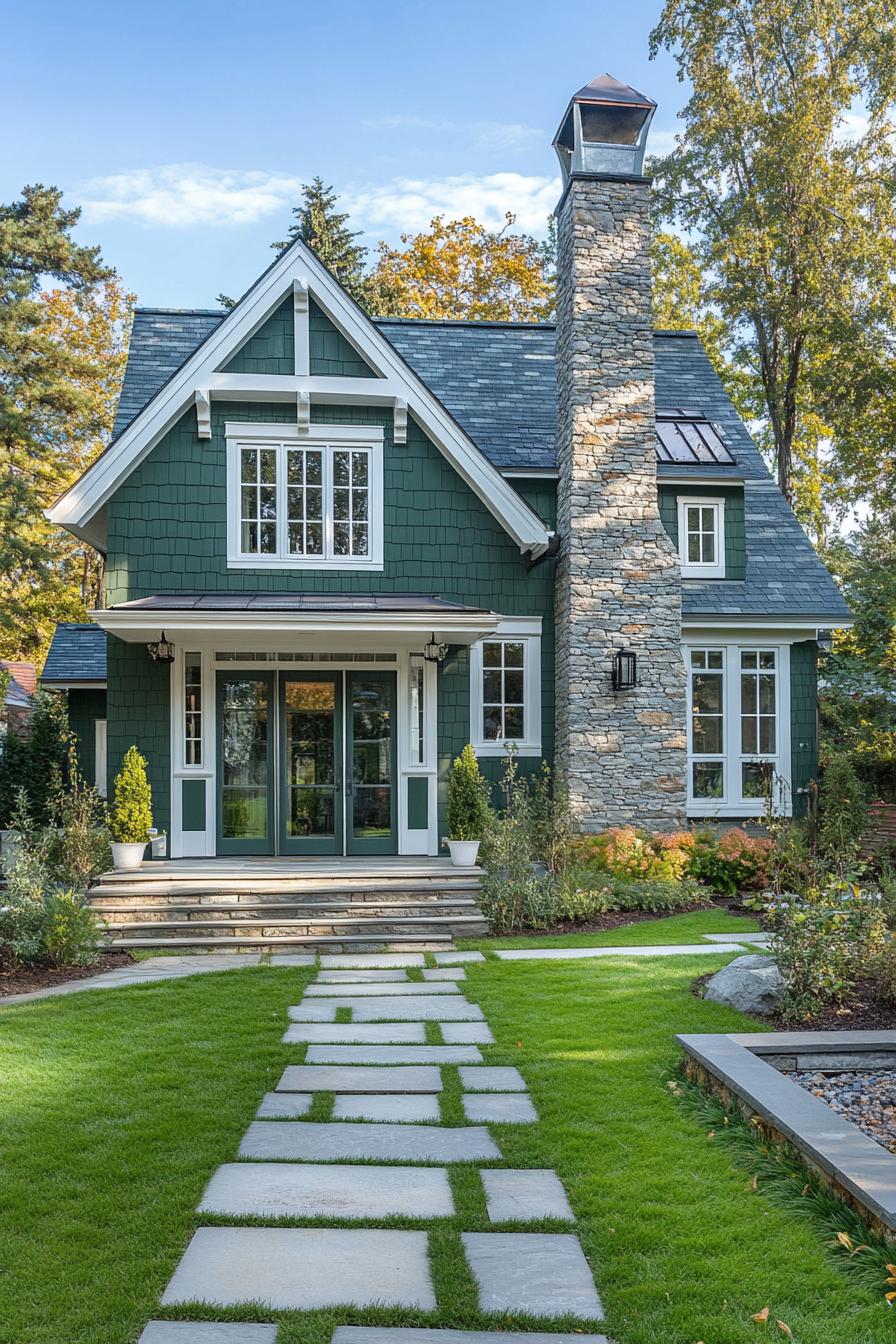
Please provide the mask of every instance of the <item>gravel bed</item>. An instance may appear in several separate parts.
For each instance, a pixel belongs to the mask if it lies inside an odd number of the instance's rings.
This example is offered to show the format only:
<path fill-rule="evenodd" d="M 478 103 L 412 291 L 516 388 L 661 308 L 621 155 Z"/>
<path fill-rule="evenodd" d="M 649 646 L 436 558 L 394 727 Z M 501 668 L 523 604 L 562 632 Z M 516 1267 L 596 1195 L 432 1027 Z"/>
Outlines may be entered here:
<path fill-rule="evenodd" d="M 892 1152 L 896 1152 L 896 1069 L 828 1074 L 812 1071 L 789 1072 L 787 1076 L 811 1093 L 824 1101 L 836 1112 L 855 1125 L 871 1138 Z"/>

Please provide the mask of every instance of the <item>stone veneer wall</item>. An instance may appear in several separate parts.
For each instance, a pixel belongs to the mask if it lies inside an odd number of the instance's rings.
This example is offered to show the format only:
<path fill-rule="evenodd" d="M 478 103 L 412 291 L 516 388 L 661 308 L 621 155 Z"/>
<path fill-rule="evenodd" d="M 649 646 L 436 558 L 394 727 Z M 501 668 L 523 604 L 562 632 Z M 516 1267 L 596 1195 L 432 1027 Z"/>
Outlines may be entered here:
<path fill-rule="evenodd" d="M 677 559 L 658 512 L 654 438 L 655 405 L 649 257 L 648 183 L 644 178 L 572 177 L 558 212 L 558 528 L 562 542 L 556 588 L 556 761 L 567 777 L 573 810 L 586 831 L 629 822 L 653 828 L 677 826 L 685 816 L 686 732 L 686 681 L 681 649 L 681 583 Z M 639 687 L 614 695 L 610 678 L 613 651 L 625 648 L 638 652 Z"/>

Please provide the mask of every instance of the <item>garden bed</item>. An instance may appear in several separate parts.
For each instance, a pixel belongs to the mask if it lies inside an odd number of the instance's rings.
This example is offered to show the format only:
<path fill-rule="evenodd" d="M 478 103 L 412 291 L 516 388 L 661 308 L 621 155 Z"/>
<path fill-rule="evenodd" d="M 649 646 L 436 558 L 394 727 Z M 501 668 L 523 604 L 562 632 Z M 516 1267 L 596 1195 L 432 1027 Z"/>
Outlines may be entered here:
<path fill-rule="evenodd" d="M 88 966 L 65 966 L 61 967 L 33 965 L 29 966 L 19 965 L 12 968 L 0 968 L 0 998 L 31 992 L 94 976 L 132 963 L 135 958 L 127 951 L 100 952 L 96 960 Z"/>
<path fill-rule="evenodd" d="M 896 1031 L 896 1006 L 880 1004 L 877 1000 L 879 980 L 868 975 L 857 981 L 847 1002 L 839 1004 L 832 1002 L 819 1007 L 809 1021 L 789 1016 L 780 1012 L 767 1015 L 753 1014 L 757 1020 L 764 1022 L 771 1030 L 788 1031 L 804 1031 L 809 1028 L 821 1031 L 848 1031 L 863 1030 Z M 704 988 L 715 972 L 697 976 L 692 985 L 692 991 L 698 998 L 703 998 Z"/>

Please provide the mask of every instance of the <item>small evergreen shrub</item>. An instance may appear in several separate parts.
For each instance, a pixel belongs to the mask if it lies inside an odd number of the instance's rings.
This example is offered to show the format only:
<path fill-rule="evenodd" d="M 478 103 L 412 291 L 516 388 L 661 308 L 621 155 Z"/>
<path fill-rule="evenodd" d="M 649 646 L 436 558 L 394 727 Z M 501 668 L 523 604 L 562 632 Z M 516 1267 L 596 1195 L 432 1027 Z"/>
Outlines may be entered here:
<path fill-rule="evenodd" d="M 675 880 L 658 878 L 646 879 L 621 878 L 592 868 L 571 867 L 564 876 L 561 899 L 561 918 L 576 922 L 584 922 L 598 915 L 613 912 L 645 912 L 657 914 L 668 914 L 712 905 L 712 897 L 703 886 L 691 879 Z"/>
<path fill-rule="evenodd" d="M 841 1002 L 847 997 L 870 960 L 881 950 L 887 937 L 886 922 L 879 893 L 862 890 L 853 883 L 829 879 L 825 886 L 802 895 L 789 893 L 775 898 L 766 909 L 771 932 L 770 948 L 783 978 L 785 987 L 784 1010 L 798 1018 L 809 1019 L 829 1002 Z"/>
<path fill-rule="evenodd" d="M 152 805 L 151 790 L 146 771 L 147 762 L 135 746 L 130 746 L 127 751 L 114 784 L 114 801 L 109 813 L 109 827 L 113 843 L 147 843 L 152 822 Z"/>
<path fill-rule="evenodd" d="M 877 981 L 876 990 L 877 1001 L 884 1007 L 896 1007 L 896 940 L 890 938 L 885 941 L 869 964 L 868 971 Z"/>
<path fill-rule="evenodd" d="M 449 779 L 446 821 L 449 839 L 459 841 L 470 841 L 483 840 L 488 830 L 491 812 L 489 804 L 488 785 L 481 773 L 472 745 L 467 744 L 459 756 L 453 762 Z"/>
<path fill-rule="evenodd" d="M 76 966 L 89 965 L 95 960 L 100 943 L 99 927 L 95 916 L 81 892 L 68 888 L 55 889 L 46 899 L 43 949 L 47 958 L 56 966 Z"/>

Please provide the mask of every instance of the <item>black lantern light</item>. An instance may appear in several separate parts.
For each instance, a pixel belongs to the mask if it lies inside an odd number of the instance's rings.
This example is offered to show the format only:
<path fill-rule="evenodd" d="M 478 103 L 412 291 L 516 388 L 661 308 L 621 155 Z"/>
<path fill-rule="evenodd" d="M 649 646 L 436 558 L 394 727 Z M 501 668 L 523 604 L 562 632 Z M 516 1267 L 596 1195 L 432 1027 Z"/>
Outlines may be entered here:
<path fill-rule="evenodd" d="M 433 631 L 430 641 L 424 645 L 423 656 L 426 661 L 434 663 L 441 663 L 445 659 L 447 652 L 447 644 L 437 642 Z"/>
<path fill-rule="evenodd" d="M 164 664 L 170 664 L 174 662 L 175 653 L 173 643 L 166 639 L 165 632 L 162 630 L 160 640 L 157 642 L 147 644 L 147 650 L 153 661 Z"/>
<path fill-rule="evenodd" d="M 619 650 L 613 655 L 612 666 L 612 688 L 614 692 L 634 689 L 638 685 L 637 672 L 637 654 L 633 651 Z"/>
<path fill-rule="evenodd" d="M 832 653 L 834 642 L 833 630 L 829 629 L 816 629 L 816 642 L 819 654 L 824 655 Z"/>

